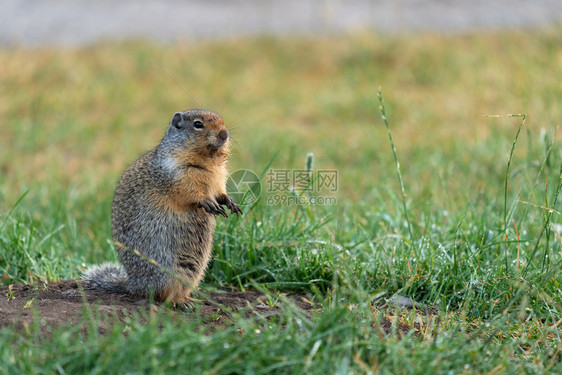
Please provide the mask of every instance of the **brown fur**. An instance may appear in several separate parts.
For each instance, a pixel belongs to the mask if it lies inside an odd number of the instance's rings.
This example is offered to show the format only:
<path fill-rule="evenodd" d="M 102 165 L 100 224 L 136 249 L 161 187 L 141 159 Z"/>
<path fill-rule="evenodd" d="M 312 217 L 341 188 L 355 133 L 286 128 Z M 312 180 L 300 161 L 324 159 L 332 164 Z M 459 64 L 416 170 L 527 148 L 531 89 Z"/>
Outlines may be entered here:
<path fill-rule="evenodd" d="M 166 134 L 159 146 L 143 155 L 124 172 L 114 195 L 112 225 L 114 240 L 156 261 L 160 268 L 143 260 L 127 249 L 117 249 L 125 270 L 113 265 L 98 267 L 86 272 L 85 278 L 93 287 L 117 291 L 123 289 L 132 294 L 148 296 L 152 291 L 157 300 L 179 303 L 189 303 L 191 291 L 196 288 L 203 277 L 210 258 L 216 215 L 227 216 L 222 204 L 234 213 L 242 213 L 239 208 L 226 193 L 228 146 L 228 133 L 220 116 L 212 112 L 203 110 L 189 110 L 174 116 Z M 114 282 L 115 275 L 127 271 L 122 281 Z M 203 128 L 196 128 L 197 121 L 202 121 Z M 169 270 L 174 276 L 162 271 L 160 267 Z M 106 275 L 112 271 L 112 281 Z"/>

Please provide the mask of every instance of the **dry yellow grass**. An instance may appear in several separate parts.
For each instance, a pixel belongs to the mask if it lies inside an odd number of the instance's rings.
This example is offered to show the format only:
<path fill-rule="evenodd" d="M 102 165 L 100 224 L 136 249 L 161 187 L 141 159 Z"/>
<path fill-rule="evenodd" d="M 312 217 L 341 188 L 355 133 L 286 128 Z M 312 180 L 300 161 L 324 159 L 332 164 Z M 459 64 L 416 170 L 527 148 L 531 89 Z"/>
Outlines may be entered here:
<path fill-rule="evenodd" d="M 505 155 L 517 121 L 481 118 L 484 114 L 528 112 L 528 125 L 536 139 L 541 128 L 552 129 L 560 123 L 562 90 L 562 41 L 559 30 L 538 33 L 511 32 L 444 38 L 436 36 L 388 37 L 365 35 L 346 37 L 299 40 L 258 39 L 188 45 L 159 46 L 141 43 L 99 45 L 78 50 L 13 50 L 0 52 L 0 116 L 3 120 L 0 142 L 4 203 L 12 202 L 26 189 L 40 185 L 53 187 L 54 191 L 70 187 L 92 193 L 101 188 L 102 197 L 110 195 L 110 188 L 127 163 L 159 141 L 174 111 L 199 106 L 222 112 L 240 147 L 235 148 L 232 163 L 234 169 L 243 167 L 261 171 L 276 150 L 281 151 L 274 166 L 284 168 L 300 167 L 307 151 L 315 152 L 319 166 L 338 168 L 350 185 L 342 184 L 343 191 L 356 200 L 385 175 L 391 165 L 385 133 L 377 113 L 376 90 L 382 84 L 402 166 L 412 169 L 405 179 L 417 183 L 434 179 L 436 170 L 451 168 L 469 172 L 471 163 L 492 164 L 490 160 Z M 157 65 L 162 64 L 168 73 L 198 101 L 196 105 Z M 464 183 L 463 178 L 446 183 L 447 190 Z M 492 147 L 504 148 L 501 153 L 485 148 Z"/>

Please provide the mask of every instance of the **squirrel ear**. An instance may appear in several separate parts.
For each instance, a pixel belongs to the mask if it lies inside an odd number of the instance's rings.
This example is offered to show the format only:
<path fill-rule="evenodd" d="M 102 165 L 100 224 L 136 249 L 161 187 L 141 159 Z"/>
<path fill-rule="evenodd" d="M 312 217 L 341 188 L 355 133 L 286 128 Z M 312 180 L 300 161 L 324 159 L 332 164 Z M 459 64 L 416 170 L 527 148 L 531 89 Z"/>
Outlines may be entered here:
<path fill-rule="evenodd" d="M 171 121 L 171 125 L 179 129 L 183 127 L 183 120 L 182 113 L 178 112 L 176 113 L 175 113 Z"/>

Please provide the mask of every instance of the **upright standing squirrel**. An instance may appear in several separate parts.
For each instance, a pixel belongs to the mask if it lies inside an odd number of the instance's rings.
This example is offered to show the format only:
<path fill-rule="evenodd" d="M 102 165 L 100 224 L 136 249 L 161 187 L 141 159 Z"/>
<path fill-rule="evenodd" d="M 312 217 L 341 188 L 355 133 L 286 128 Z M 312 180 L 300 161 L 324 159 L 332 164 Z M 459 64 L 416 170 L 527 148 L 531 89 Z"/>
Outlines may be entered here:
<path fill-rule="evenodd" d="M 108 263 L 92 267 L 85 271 L 83 277 L 86 287 L 147 297 L 152 292 L 156 300 L 184 304 L 191 302 L 190 293 L 200 282 L 210 259 L 216 214 L 228 217 L 222 204 L 238 215 L 243 212 L 226 193 L 227 164 L 229 134 L 221 117 L 212 111 L 193 109 L 174 114 L 166 133 L 159 145 L 136 160 L 123 174 L 114 195 L 112 209 L 112 228 L 114 241 L 126 247 L 117 249 L 123 265 Z M 132 250 L 137 250 L 145 257 L 155 260 L 159 267 L 136 255 Z M 162 268 L 170 271 L 175 277 L 166 272 Z"/>

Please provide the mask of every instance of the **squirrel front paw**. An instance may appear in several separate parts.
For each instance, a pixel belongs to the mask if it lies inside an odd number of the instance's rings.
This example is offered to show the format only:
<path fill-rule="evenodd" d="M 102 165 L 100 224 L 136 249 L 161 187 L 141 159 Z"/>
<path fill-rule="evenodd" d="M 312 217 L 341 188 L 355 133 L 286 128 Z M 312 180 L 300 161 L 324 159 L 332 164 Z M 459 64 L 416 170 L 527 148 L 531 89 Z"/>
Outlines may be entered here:
<path fill-rule="evenodd" d="M 225 217 L 229 217 L 224 209 L 216 200 L 210 198 L 206 198 L 199 202 L 198 206 L 204 208 L 206 212 L 210 213 L 214 215 L 219 215 L 219 214 Z"/>
<path fill-rule="evenodd" d="M 230 209 L 231 213 L 235 213 L 238 216 L 243 213 L 239 206 L 235 203 L 231 197 L 226 194 L 222 194 L 218 196 L 217 195 L 216 200 L 219 204 L 224 205 L 228 208 Z"/>

